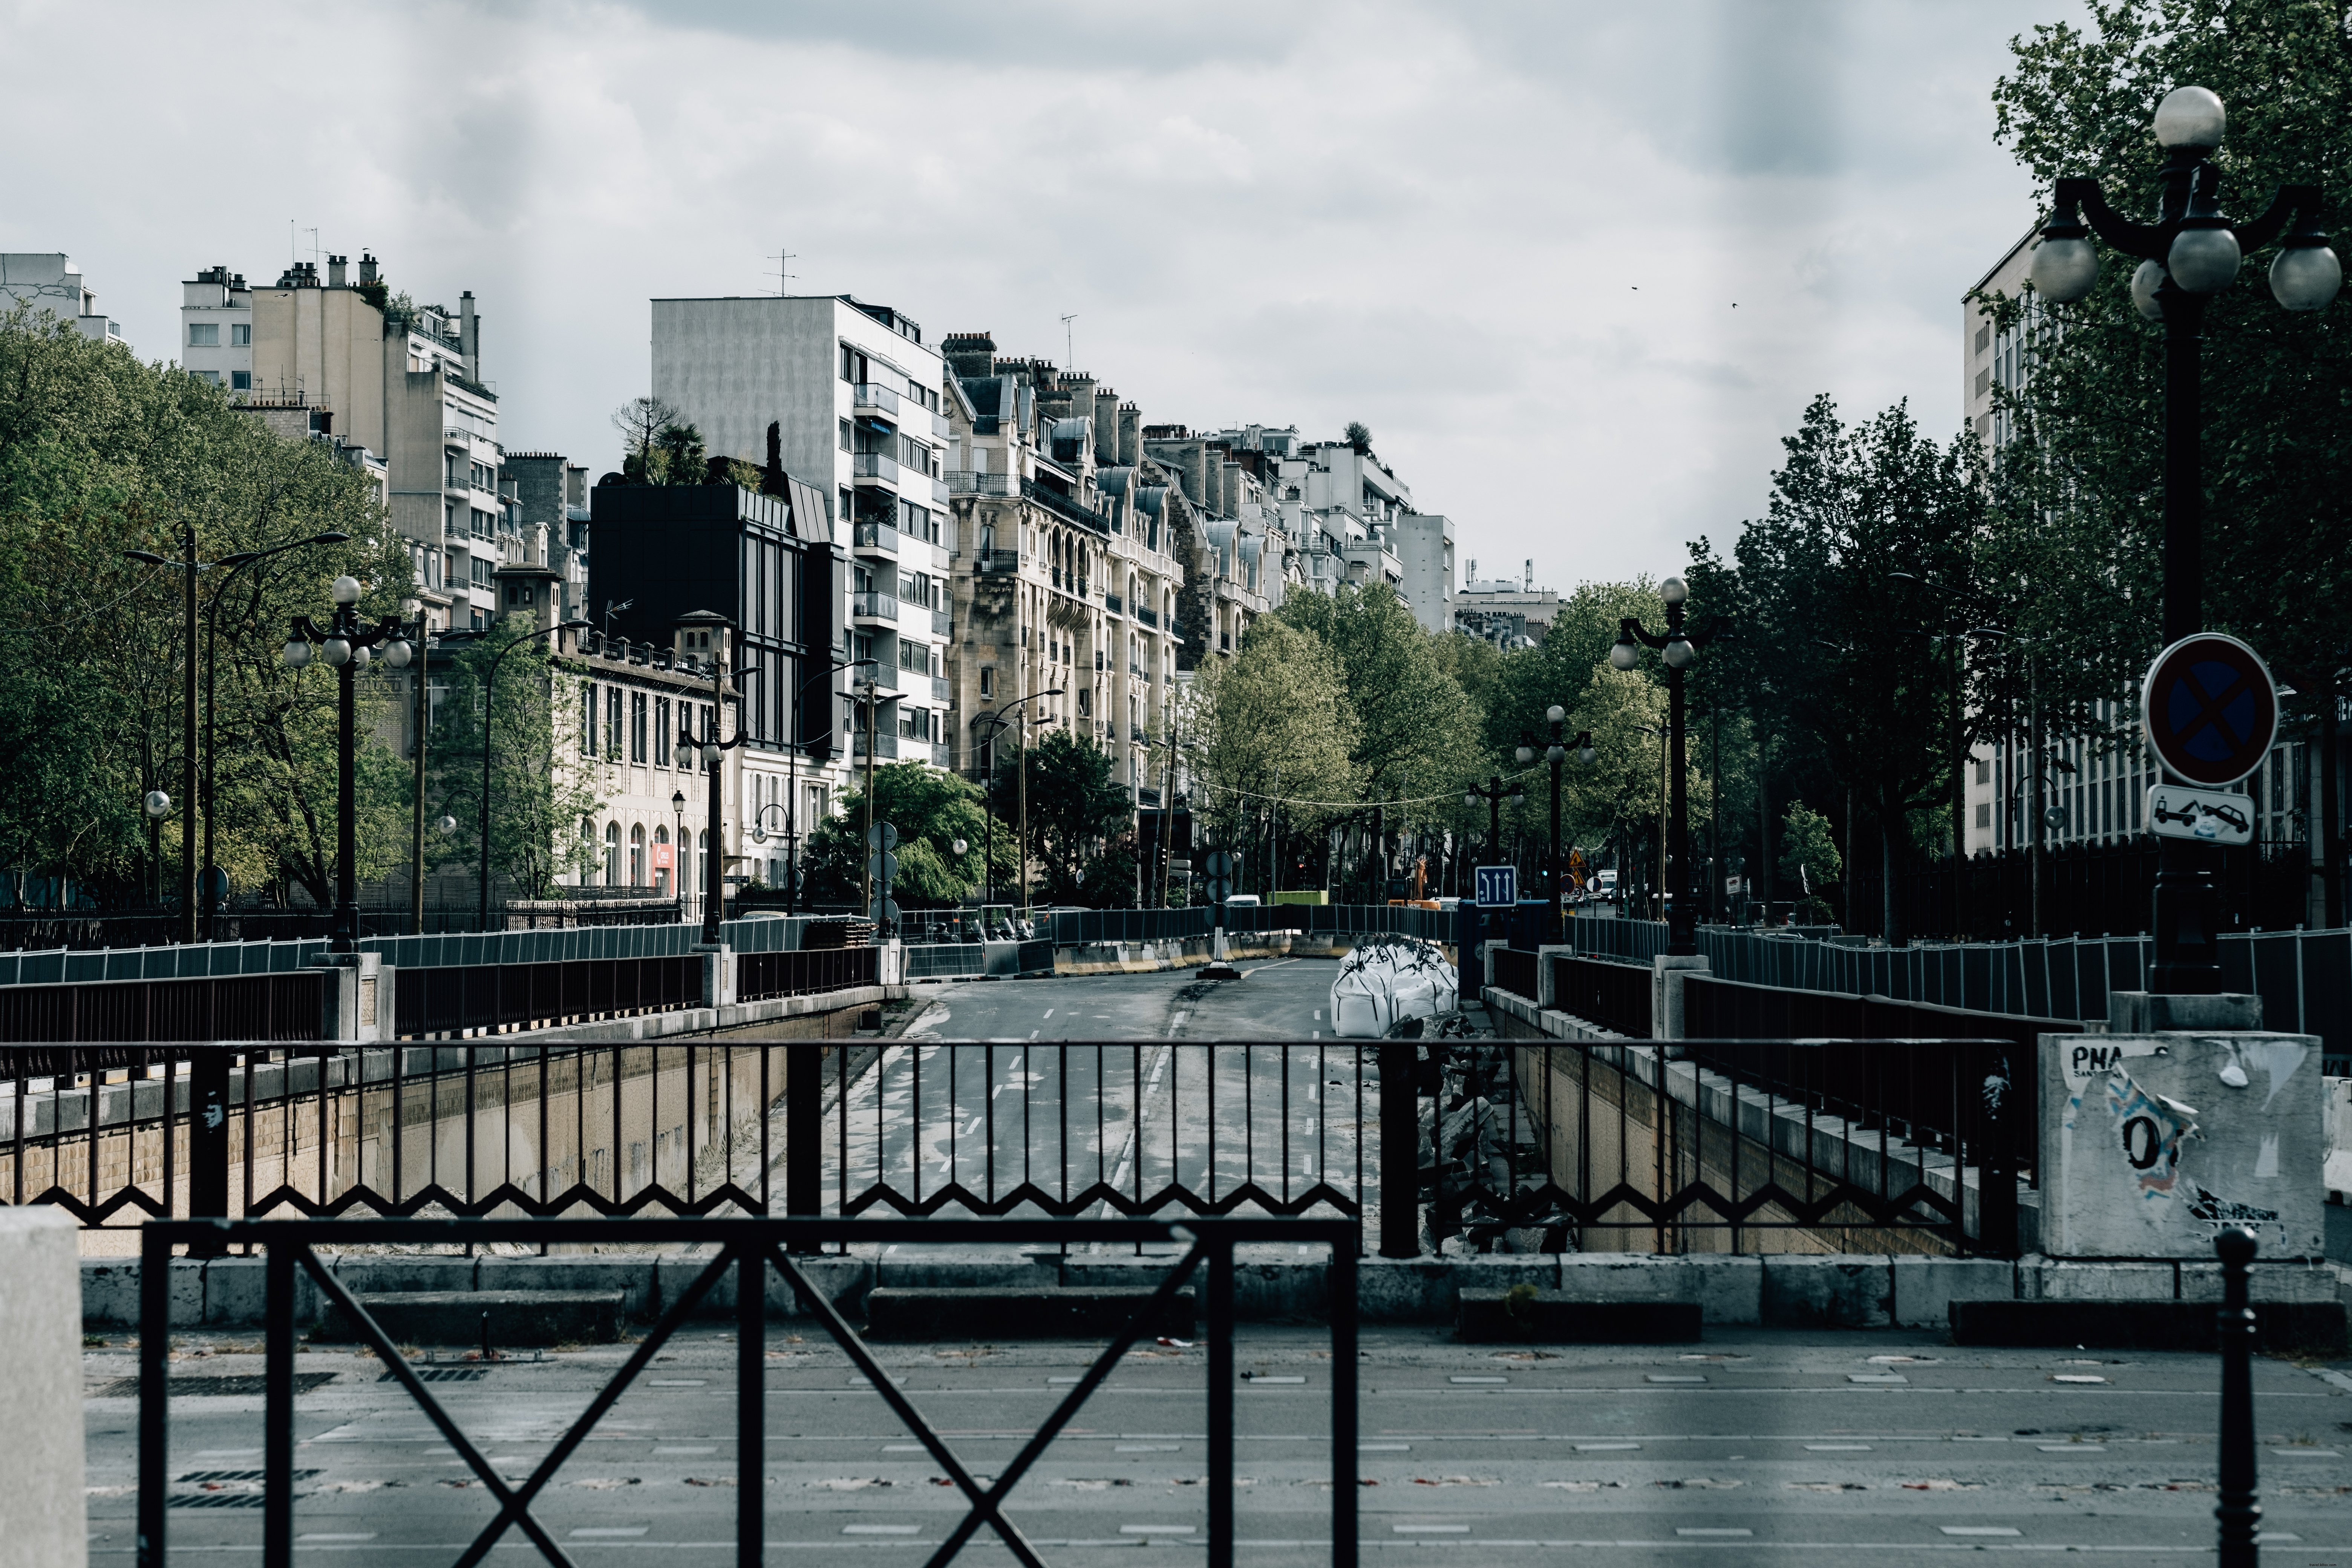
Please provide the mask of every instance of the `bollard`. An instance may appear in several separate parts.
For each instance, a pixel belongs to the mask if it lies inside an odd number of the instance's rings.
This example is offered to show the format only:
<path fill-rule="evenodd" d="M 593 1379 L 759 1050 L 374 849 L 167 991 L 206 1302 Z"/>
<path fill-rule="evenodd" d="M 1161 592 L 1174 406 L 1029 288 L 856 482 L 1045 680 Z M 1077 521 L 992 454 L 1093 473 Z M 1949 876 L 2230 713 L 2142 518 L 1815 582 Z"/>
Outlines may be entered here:
<path fill-rule="evenodd" d="M 226 1218 L 230 1212 L 230 1112 L 232 1058 L 236 1053 L 226 1047 L 199 1047 L 191 1050 L 187 1211 L 193 1218 Z M 220 1244 L 209 1242 L 190 1247 L 190 1257 L 220 1256 Z"/>
<path fill-rule="evenodd" d="M 2256 1568 L 2259 1556 L 2259 1507 L 2256 1491 L 2255 1436 L 2251 1381 L 2251 1358 L 2257 1330 L 2255 1314 L 2250 1305 L 2250 1265 L 2258 1248 L 2253 1234 L 2241 1227 L 2221 1231 L 2214 1244 L 2223 1268 L 2224 1302 L 2217 1316 L 2217 1335 L 2221 1360 L 2219 1501 L 2214 1512 L 2219 1522 L 2218 1556 L 2221 1568 Z"/>
<path fill-rule="evenodd" d="M 1380 1173 L 1381 1210 L 1378 1251 L 1382 1258 L 1412 1258 L 1419 1255 L 1420 1218 L 1418 1117 L 1419 1079 L 1418 1047 L 1414 1045 L 1389 1043 L 1377 1047 L 1380 1079 L 1379 1110 L 1381 1134 Z"/>
<path fill-rule="evenodd" d="M 823 1210 L 824 1065 L 829 1047 L 819 1044 L 789 1047 L 785 1089 L 785 1213 L 792 1216 L 819 1216 Z M 791 1249 L 797 1255 L 821 1251 L 819 1243 L 795 1242 Z M 847 1095 L 845 1059 L 841 1064 L 841 1094 Z"/>

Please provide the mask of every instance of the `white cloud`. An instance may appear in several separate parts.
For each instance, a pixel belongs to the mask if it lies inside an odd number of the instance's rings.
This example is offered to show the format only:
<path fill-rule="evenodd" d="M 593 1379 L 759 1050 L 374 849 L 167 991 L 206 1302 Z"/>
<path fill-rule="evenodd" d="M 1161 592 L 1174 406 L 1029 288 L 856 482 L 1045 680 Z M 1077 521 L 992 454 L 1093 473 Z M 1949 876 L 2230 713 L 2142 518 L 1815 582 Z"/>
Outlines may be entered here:
<path fill-rule="evenodd" d="M 2031 184 L 1993 142 L 1987 93 L 2012 35 L 2077 0 L 1820 4 L 1221 4 L 1139 11 L 1030 1 L 995 5 L 440 5 L 222 12 L 168 5 L 19 6 L 0 27 L 15 72 L 0 126 L 18 150 L 0 248 L 68 250 L 144 353 L 171 352 L 180 279 L 217 261 L 265 281 L 314 226 L 321 249 L 380 255 L 394 285 L 432 300 L 476 291 L 509 443 L 613 462 L 606 412 L 646 387 L 648 297 L 772 289 L 775 251 L 793 250 L 794 291 L 850 291 L 904 309 L 931 333 L 987 327 L 1005 352 L 1062 357 L 1062 315 L 1076 311 L 1076 359 L 1160 421 L 1292 423 L 1325 437 L 1360 417 L 1425 507 L 1456 518 L 1465 553 L 1559 584 L 1678 565 L 1685 541 L 1759 511 L 1780 438 L 1820 390 L 1858 414 L 1906 396 L 1931 432 L 1958 424 L 1958 296 L 2032 218 Z"/>

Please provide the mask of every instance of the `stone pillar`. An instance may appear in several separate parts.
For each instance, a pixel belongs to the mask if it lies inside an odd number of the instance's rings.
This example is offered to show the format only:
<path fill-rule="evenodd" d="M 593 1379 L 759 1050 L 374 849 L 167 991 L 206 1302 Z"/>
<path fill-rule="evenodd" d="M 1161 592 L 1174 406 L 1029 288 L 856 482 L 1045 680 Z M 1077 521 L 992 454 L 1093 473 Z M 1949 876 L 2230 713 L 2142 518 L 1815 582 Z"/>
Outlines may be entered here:
<path fill-rule="evenodd" d="M 1573 957 L 1577 951 L 1572 945 L 1540 945 L 1536 949 L 1538 965 L 1537 981 L 1538 994 L 1536 998 L 1539 1010 L 1548 1011 L 1558 1007 L 1557 989 L 1554 967 L 1551 960 L 1554 956 Z"/>
<path fill-rule="evenodd" d="M 2254 1231 L 2264 1260 L 2322 1258 L 2326 1147 L 2319 1037 L 2263 1031 L 2258 996 L 2113 993 L 2108 1034 L 2040 1036 L 2041 1250 L 2053 1257 L 2210 1259 L 2214 1234 L 2235 1225 Z"/>
<path fill-rule="evenodd" d="M 1661 1040 L 1679 1040 L 1685 1037 L 1683 979 L 1693 973 L 1704 975 L 1709 972 L 1709 960 L 1704 955 L 1657 954 L 1654 958 L 1652 1016 L 1652 1037 Z"/>
<path fill-rule="evenodd" d="M 383 965 L 380 954 L 365 952 L 354 953 L 321 953 L 312 958 L 311 965 L 326 972 L 322 998 L 321 1040 L 371 1044 L 392 1037 L 394 967 Z"/>
<path fill-rule="evenodd" d="M 718 944 L 694 944 L 689 951 L 700 957 L 703 965 L 702 986 L 702 1005 L 707 1007 L 732 1006 L 736 998 L 731 949 L 723 942 Z"/>
<path fill-rule="evenodd" d="M 69 1215 L 51 1206 L 0 1206 L 0 1342 L 9 1346 L 10 1373 L 0 1381 L 0 1428 L 17 1436 L 0 1448 L 0 1495 L 7 1498 L 6 1528 L 0 1530 L 0 1568 L 82 1568 L 88 1562 L 80 1338 L 81 1314 L 78 1226 Z"/>

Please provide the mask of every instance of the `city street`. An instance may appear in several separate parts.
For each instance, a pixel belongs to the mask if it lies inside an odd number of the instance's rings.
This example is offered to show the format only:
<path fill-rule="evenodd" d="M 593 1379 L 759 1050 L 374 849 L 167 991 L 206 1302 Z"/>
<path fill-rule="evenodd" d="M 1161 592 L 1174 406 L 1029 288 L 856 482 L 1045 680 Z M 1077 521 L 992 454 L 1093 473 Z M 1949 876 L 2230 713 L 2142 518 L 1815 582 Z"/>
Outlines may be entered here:
<path fill-rule="evenodd" d="M 1565 1550 L 1599 1565 L 1756 1559 L 1922 1563 L 1976 1550 L 2195 1560 L 2211 1551 L 2217 1365 L 2204 1356 L 1956 1350 L 1931 1334 L 1721 1331 L 1696 1348 L 1492 1352 L 1416 1328 L 1364 1334 L 1360 1504 L 1364 1548 L 1378 1561 L 1539 1560 Z M 585 1562 L 731 1563 L 736 1495 L 732 1334 L 705 1326 L 674 1342 L 557 1476 L 540 1510 L 556 1540 Z M 769 1331 L 766 1485 L 771 1550 L 920 1562 L 962 1514 L 959 1495 L 821 1332 L 796 1323 Z M 1199 1546 L 1205 1530 L 1203 1348 L 1148 1344 L 1133 1352 L 1015 1490 L 1009 1514 L 1054 1563 L 1150 1545 Z M 492 1514 L 486 1492 L 372 1360 L 312 1349 L 299 1356 L 299 1373 L 323 1379 L 298 1402 L 298 1552 L 354 1564 L 447 1560 Z M 1251 1327 L 1238 1344 L 1239 1525 L 1245 1562 L 1317 1563 L 1328 1553 L 1329 1364 L 1321 1330 Z M 2255 1365 L 2267 1560 L 2312 1567 L 2352 1562 L 2351 1469 L 2342 1456 L 2352 1381 L 2265 1359 Z M 877 1354 L 966 1465 L 985 1477 L 1010 1457 L 1092 1357 L 1083 1344 L 877 1346 Z M 173 1407 L 173 1553 L 251 1552 L 259 1540 L 260 1400 L 184 1396 Z M 431 1385 L 507 1476 L 525 1476 L 627 1349 L 598 1346 Z M 91 1548 L 97 1561 L 128 1561 L 132 1550 L 135 1403 L 115 1382 L 135 1369 L 119 1344 L 87 1353 Z M 259 1373 L 258 1347 L 221 1342 L 184 1376 Z M 1012 1561 L 983 1531 L 965 1560 Z M 510 1532 L 497 1561 L 522 1561 L 531 1549 Z"/>
<path fill-rule="evenodd" d="M 986 1197 L 1028 1184 L 1058 1199 L 1100 1184 L 1139 1197 L 1179 1184 L 1212 1202 L 1248 1181 L 1285 1202 L 1325 1181 L 1350 1195 L 1359 1190 L 1358 1125 L 1373 1118 L 1370 1050 L 1358 1041 L 1322 1040 L 1333 963 L 1279 959 L 1245 969 L 1238 981 L 1200 981 L 1184 973 L 927 986 L 905 1033 L 853 1079 L 827 1134 L 847 1151 L 841 1165 L 850 1195 L 884 1184 L 910 1207 L 953 1184 Z M 1250 1048 L 1249 1039 L 1307 1043 Z M 837 1211 L 843 1199 L 838 1180 L 827 1201 Z M 1197 1033 L 1218 1044 L 1187 1044 Z M 1366 1171 L 1377 1146 L 1366 1143 Z"/>

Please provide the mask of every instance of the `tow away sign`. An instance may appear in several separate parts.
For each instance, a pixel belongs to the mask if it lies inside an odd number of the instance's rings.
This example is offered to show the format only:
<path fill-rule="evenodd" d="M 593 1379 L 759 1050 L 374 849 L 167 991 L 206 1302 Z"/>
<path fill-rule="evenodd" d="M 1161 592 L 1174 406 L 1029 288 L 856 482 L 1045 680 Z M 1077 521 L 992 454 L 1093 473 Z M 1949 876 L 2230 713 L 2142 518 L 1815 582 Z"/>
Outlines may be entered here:
<path fill-rule="evenodd" d="M 2147 805 L 2150 831 L 2156 835 L 2226 846 L 2249 844 L 2254 835 L 2251 797 L 2242 794 L 2192 789 L 2174 784 L 2159 784 L 2149 789 Z"/>

